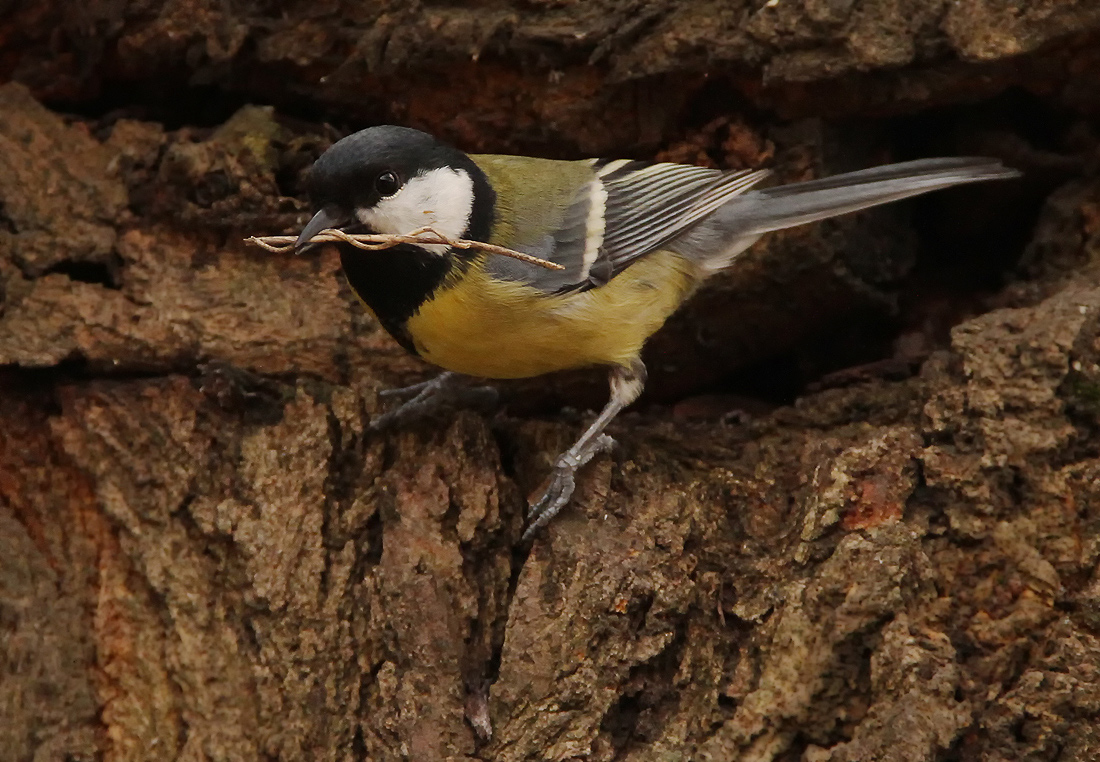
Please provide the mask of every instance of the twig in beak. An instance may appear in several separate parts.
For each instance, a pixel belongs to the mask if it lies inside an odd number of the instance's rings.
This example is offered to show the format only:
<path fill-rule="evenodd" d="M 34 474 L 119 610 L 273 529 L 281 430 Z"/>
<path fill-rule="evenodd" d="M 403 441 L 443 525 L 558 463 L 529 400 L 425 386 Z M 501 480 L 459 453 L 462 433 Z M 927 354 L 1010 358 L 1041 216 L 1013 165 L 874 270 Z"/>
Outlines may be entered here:
<path fill-rule="evenodd" d="M 444 245 L 462 249 L 476 249 L 516 259 L 551 270 L 565 270 L 562 265 L 527 254 L 503 247 L 478 241 L 448 238 L 430 227 L 424 227 L 407 234 L 348 234 L 337 229 L 325 229 L 311 238 L 308 243 L 327 243 L 340 241 L 365 250 L 379 250 L 391 248 L 401 244 L 432 245 Z M 284 253 L 294 250 L 297 236 L 253 236 L 245 240 L 272 253 Z"/>

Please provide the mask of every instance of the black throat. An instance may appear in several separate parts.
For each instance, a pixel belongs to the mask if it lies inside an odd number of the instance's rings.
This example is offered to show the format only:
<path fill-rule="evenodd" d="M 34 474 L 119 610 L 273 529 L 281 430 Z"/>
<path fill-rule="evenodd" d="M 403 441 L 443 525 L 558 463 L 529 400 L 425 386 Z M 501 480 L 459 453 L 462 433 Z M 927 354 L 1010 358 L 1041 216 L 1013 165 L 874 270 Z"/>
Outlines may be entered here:
<path fill-rule="evenodd" d="M 439 256 L 416 246 L 404 245 L 377 251 L 363 250 L 341 242 L 339 248 L 343 270 L 351 287 L 375 314 L 382 326 L 410 353 L 417 354 L 412 338 L 406 330 L 405 324 L 447 279 L 455 265 L 450 254 Z"/>
<path fill-rule="evenodd" d="M 346 243 L 338 243 L 344 273 L 351 287 L 375 314 L 380 323 L 403 348 L 413 354 L 418 354 L 415 343 L 406 326 L 409 319 L 441 289 L 459 282 L 468 268 L 485 254 L 477 250 L 449 249 L 441 256 L 416 246 L 403 244 L 389 249 L 374 251 L 363 250 Z M 469 222 L 462 238 L 487 242 L 493 225 L 496 195 L 484 174 L 473 162 L 463 155 L 465 161 L 461 167 L 470 174 L 474 184 L 474 199 Z"/>

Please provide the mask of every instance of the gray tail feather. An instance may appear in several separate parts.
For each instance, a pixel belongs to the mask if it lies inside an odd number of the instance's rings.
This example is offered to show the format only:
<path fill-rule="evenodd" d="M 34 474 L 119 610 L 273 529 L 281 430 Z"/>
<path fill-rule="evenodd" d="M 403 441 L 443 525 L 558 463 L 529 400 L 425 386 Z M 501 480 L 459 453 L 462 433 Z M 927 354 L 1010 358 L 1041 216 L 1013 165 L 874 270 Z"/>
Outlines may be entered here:
<path fill-rule="evenodd" d="M 956 185 L 973 182 L 1017 177 L 1021 174 L 994 159 L 975 157 L 926 159 L 894 164 L 808 181 L 748 192 L 725 205 L 718 213 L 741 235 L 755 235 L 808 223 Z"/>

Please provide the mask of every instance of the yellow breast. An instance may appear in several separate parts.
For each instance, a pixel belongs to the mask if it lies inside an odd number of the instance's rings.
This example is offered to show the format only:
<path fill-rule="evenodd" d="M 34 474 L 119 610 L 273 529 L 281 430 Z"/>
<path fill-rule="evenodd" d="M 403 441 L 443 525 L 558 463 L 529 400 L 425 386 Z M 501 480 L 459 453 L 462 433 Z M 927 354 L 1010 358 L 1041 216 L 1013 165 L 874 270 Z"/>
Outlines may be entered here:
<path fill-rule="evenodd" d="M 671 252 L 659 251 L 640 259 L 604 286 L 574 294 L 548 296 L 519 283 L 494 280 L 476 265 L 454 284 L 441 289 L 405 324 L 422 358 L 448 370 L 488 378 L 518 378 L 591 365 L 625 365 L 638 356 L 646 339 L 664 323 L 691 291 L 699 276 L 691 263 Z"/>

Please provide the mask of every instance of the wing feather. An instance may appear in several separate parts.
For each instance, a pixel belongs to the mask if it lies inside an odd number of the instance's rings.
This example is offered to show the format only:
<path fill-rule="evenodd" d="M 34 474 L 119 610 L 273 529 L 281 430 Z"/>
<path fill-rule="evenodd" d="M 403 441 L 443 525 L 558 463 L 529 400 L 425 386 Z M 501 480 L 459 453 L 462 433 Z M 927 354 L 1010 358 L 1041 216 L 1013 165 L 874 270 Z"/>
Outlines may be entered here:
<path fill-rule="evenodd" d="M 562 271 L 553 271 L 502 257 L 494 257 L 486 264 L 495 277 L 520 281 L 548 293 L 566 293 L 590 289 L 608 282 L 640 257 L 657 250 L 713 213 L 717 209 L 766 176 L 767 171 L 746 171 L 730 172 L 673 163 L 651 163 L 632 160 L 596 161 L 587 162 L 590 180 L 580 183 L 570 200 L 557 202 L 557 216 L 547 233 L 514 242 L 513 247 L 563 265 Z"/>
<path fill-rule="evenodd" d="M 626 174 L 612 173 L 602 179 L 607 189 L 606 227 L 601 255 L 610 261 L 613 276 L 639 257 L 657 249 L 706 217 L 732 198 L 742 193 L 767 175 L 767 171 L 751 171 L 727 172 L 683 165 L 660 163 Z"/>

